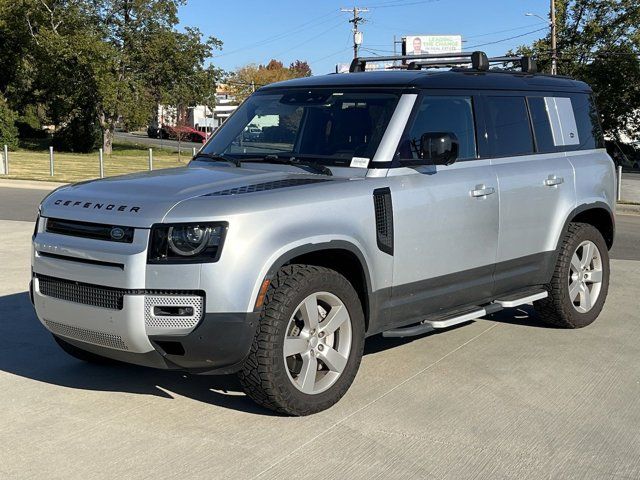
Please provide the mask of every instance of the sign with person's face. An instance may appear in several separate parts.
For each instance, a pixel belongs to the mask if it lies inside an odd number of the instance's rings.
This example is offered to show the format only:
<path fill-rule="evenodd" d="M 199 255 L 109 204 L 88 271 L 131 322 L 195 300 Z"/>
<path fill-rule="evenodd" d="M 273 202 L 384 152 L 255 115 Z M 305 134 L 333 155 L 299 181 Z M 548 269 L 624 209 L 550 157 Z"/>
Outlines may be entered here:
<path fill-rule="evenodd" d="M 461 35 L 415 35 L 405 37 L 405 46 L 407 55 L 435 54 L 442 53 L 460 53 L 462 50 L 462 39 Z"/>

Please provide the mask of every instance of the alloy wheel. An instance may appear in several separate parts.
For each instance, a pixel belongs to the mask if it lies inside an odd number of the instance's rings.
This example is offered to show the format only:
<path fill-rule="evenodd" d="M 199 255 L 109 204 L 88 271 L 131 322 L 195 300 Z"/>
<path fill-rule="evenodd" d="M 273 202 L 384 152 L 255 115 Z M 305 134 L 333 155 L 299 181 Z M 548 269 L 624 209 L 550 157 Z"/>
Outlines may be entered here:
<path fill-rule="evenodd" d="M 575 309 L 581 313 L 585 313 L 591 310 L 595 304 L 600 294 L 603 277 L 602 258 L 599 249 L 593 242 L 586 240 L 578 246 L 571 259 L 568 282 L 569 288 L 569 297 Z"/>
<path fill-rule="evenodd" d="M 327 292 L 316 292 L 306 297 L 296 308 L 287 325 L 283 351 L 288 377 L 296 388 L 307 394 L 318 394 L 330 388 L 340 377 L 347 365 L 352 343 L 352 330 L 351 319 L 344 303 L 336 296 Z"/>

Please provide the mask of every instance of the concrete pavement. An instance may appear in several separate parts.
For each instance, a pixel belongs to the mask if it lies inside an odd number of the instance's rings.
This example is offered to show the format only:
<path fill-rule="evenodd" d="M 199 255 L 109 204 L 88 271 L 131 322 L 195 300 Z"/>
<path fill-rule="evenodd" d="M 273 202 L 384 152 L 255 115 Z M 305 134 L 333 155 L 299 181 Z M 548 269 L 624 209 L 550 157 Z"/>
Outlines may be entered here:
<path fill-rule="evenodd" d="M 371 338 L 367 343 L 361 370 L 346 397 L 331 410 L 307 418 L 282 418 L 257 407 L 241 393 L 233 377 L 200 377 L 129 366 L 100 367 L 81 363 L 61 352 L 34 316 L 27 293 L 32 222 L 0 220 L 0 266 L 0 458 L 0 479 L 130 478 L 135 479 L 298 478 L 355 479 L 568 478 L 640 478 L 640 318 L 637 295 L 640 278 L 640 217 L 617 217 L 618 239 L 613 254 L 610 296 L 599 320 L 588 328 L 572 331 L 549 328 L 540 323 L 531 307 L 515 309 L 447 331 L 410 340 Z"/>
<path fill-rule="evenodd" d="M 640 203 L 640 173 L 623 173 L 622 184 L 622 200 L 627 202 Z"/>

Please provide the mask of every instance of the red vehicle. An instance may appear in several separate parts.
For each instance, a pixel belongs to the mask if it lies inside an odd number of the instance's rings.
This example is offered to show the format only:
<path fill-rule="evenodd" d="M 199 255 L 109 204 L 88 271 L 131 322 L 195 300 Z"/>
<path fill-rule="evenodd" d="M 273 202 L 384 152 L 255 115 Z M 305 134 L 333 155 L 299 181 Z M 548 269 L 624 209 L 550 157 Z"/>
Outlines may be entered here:
<path fill-rule="evenodd" d="M 200 143 L 205 143 L 207 139 L 206 133 L 187 126 L 176 126 L 162 125 L 161 128 L 154 131 L 156 138 L 160 138 L 193 142 Z M 149 129 L 148 132 L 149 136 L 153 136 L 152 135 Z"/>

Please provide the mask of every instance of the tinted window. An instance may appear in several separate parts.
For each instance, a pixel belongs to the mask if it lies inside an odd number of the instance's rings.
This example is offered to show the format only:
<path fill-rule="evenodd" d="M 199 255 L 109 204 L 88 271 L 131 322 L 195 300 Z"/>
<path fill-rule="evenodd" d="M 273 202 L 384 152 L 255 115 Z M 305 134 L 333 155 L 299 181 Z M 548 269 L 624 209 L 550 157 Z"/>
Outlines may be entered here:
<path fill-rule="evenodd" d="M 292 89 L 273 92 L 258 93 L 249 97 L 221 127 L 203 149 L 204 153 L 221 154 L 244 161 L 274 162 L 289 158 L 307 159 L 328 165 L 349 166 L 354 157 L 373 158 L 400 97 L 399 93 L 386 90 L 380 91 L 346 91 L 322 89 Z"/>
<path fill-rule="evenodd" d="M 604 141 L 598 117 L 598 113 L 592 98 L 588 95 L 584 94 L 574 94 L 571 97 L 576 123 L 580 140 L 580 144 L 578 149 L 586 149 L 603 148 Z"/>
<path fill-rule="evenodd" d="M 503 97 L 493 96 L 487 98 L 488 134 L 493 156 L 499 157 L 534 153 L 533 141 L 526 102 L 524 97 Z"/>
<path fill-rule="evenodd" d="M 544 99 L 543 97 L 529 97 L 528 100 L 531 117 L 531 121 L 534 131 L 537 149 L 538 152 L 543 153 L 555 152 L 559 150 L 554 143 L 553 135 Z"/>
<path fill-rule="evenodd" d="M 461 96 L 425 96 L 421 100 L 412 125 L 409 131 L 403 138 L 400 143 L 397 155 L 400 159 L 419 159 L 420 141 L 423 134 L 428 133 L 454 133 L 459 143 L 459 150 L 458 159 L 460 160 L 476 158 L 476 145 L 473 110 L 471 97 Z"/>

